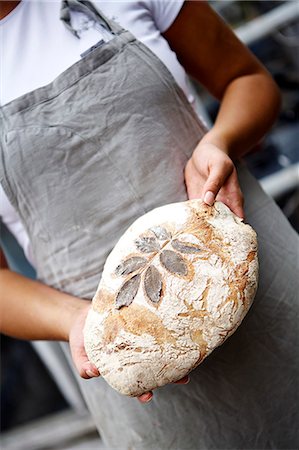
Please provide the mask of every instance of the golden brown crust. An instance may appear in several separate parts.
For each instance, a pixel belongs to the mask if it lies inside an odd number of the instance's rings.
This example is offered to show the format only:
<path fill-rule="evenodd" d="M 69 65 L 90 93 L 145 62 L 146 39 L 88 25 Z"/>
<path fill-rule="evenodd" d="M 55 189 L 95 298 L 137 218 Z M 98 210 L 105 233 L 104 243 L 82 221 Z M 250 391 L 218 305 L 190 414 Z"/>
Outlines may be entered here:
<path fill-rule="evenodd" d="M 122 330 L 137 336 L 141 336 L 146 333 L 154 338 L 159 345 L 161 345 L 167 342 L 175 346 L 176 342 L 175 339 L 170 331 L 166 329 L 162 321 L 158 316 L 142 306 L 133 304 L 128 308 L 124 308 L 109 315 L 104 322 L 103 343 L 107 345 L 112 343 Z"/>

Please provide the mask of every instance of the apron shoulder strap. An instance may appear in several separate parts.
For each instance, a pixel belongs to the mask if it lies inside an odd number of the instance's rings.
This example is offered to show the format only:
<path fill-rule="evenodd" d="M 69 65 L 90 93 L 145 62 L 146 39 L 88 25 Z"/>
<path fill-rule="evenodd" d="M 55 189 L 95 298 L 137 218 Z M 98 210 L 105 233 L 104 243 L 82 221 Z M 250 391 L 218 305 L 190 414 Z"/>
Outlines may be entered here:
<path fill-rule="evenodd" d="M 88 0 L 62 0 L 61 4 L 60 17 L 66 27 L 78 38 L 80 38 L 76 30 L 72 27 L 71 22 L 71 10 L 85 13 L 88 17 L 100 23 L 110 32 L 113 34 L 119 34 L 124 31 L 122 27 L 115 22 L 109 19 L 97 8 Z"/>

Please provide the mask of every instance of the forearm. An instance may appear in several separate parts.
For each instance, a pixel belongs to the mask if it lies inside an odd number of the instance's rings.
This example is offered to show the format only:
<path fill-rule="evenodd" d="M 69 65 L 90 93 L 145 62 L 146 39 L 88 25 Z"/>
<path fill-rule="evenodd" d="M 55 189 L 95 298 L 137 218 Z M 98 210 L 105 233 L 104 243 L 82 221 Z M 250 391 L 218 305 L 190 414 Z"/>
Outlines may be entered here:
<path fill-rule="evenodd" d="M 87 302 L 49 287 L 39 282 L 31 280 L 9 270 L 3 269 L 0 272 L 0 317 L 1 333 L 22 339 L 35 340 L 68 340 L 70 330 L 74 319 L 81 310 L 86 307 Z"/>
<path fill-rule="evenodd" d="M 237 78 L 228 85 L 224 93 L 217 118 L 213 127 L 204 138 L 203 142 L 214 144 L 223 150 L 233 159 L 237 159 L 246 153 L 256 144 L 257 144 L 274 123 L 280 108 L 280 94 L 276 85 L 269 75 L 265 72 L 261 72 Z"/>
<path fill-rule="evenodd" d="M 250 150 L 264 135 L 272 125 L 277 115 L 280 105 L 280 95 L 276 85 L 267 71 L 214 10 L 204 1 L 185 1 L 176 19 L 163 35 L 187 72 L 221 102 L 220 110 L 215 125 L 203 140 L 223 150 L 233 158 L 241 156 Z"/>

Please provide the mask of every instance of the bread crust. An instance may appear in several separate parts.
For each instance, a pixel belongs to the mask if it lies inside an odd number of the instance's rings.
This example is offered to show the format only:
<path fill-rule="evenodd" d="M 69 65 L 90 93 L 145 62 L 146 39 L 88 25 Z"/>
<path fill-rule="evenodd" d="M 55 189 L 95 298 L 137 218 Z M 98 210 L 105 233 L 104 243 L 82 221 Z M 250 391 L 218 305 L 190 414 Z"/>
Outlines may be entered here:
<path fill-rule="evenodd" d="M 224 204 L 217 202 L 211 207 L 198 200 L 167 205 L 151 211 L 134 222 L 120 239 L 106 261 L 103 274 L 86 321 L 84 332 L 85 346 L 89 359 L 97 366 L 101 374 L 112 387 L 124 395 L 135 396 L 182 378 L 201 363 L 213 350 L 224 342 L 237 328 L 250 308 L 256 292 L 258 280 L 257 236 L 254 230 L 231 212 Z"/>

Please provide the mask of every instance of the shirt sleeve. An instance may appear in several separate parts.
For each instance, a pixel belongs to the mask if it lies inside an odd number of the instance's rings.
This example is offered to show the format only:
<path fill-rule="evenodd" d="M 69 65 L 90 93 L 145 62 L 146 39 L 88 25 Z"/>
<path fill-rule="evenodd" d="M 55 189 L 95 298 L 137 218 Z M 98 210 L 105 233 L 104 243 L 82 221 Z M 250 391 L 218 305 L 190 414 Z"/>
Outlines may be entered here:
<path fill-rule="evenodd" d="M 150 11 L 158 29 L 159 29 L 161 33 L 165 32 L 172 24 L 178 15 L 183 5 L 184 0 L 146 0 L 146 6 Z"/>

